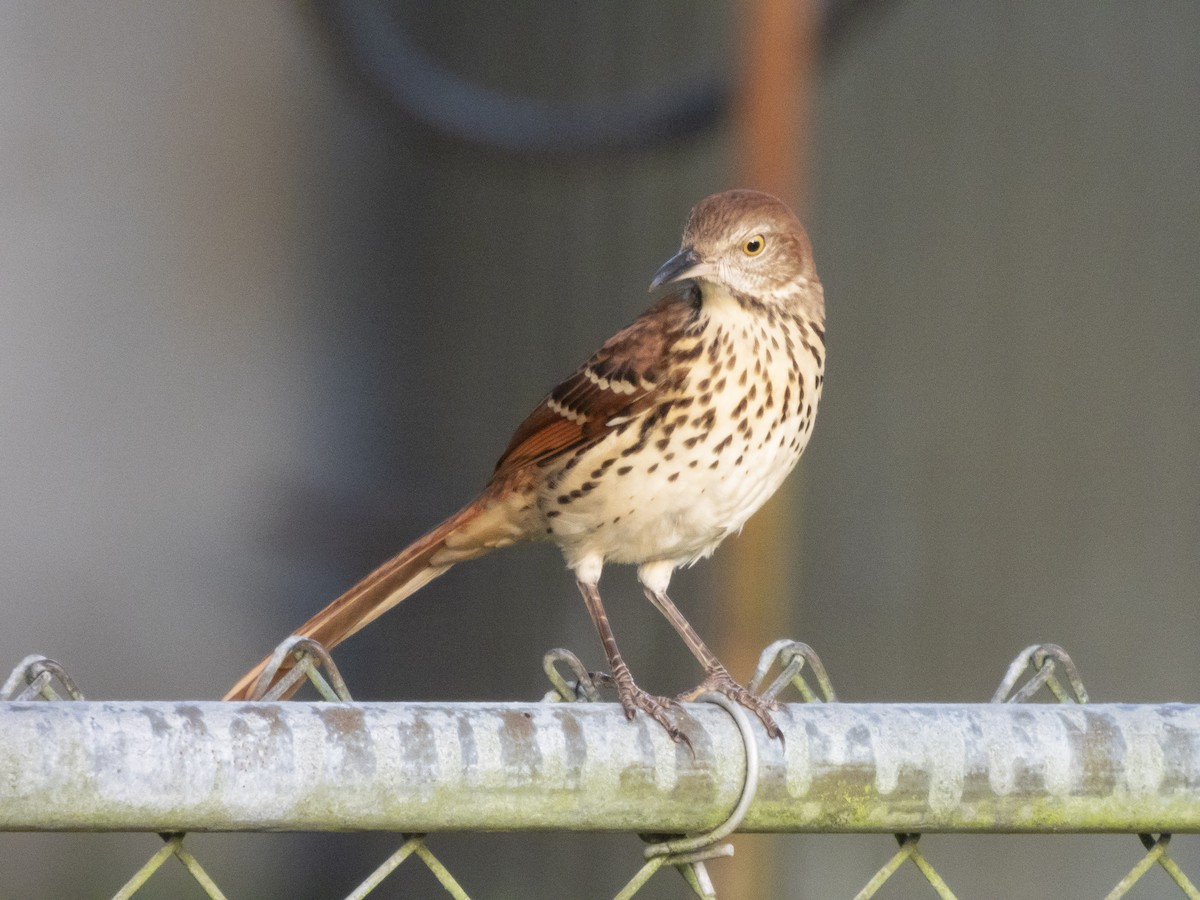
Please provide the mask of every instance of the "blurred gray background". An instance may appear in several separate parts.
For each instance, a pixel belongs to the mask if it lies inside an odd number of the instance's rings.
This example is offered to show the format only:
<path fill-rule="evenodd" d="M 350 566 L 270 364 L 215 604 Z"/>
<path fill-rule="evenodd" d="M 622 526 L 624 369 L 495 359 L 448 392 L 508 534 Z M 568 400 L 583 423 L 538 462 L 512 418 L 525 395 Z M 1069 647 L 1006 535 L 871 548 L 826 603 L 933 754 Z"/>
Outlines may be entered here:
<path fill-rule="evenodd" d="M 362 71 L 321 3 L 54 2 L 0 4 L 0 587 L 0 668 L 38 651 L 62 661 L 91 698 L 215 698 L 292 627 L 481 487 L 513 427 L 549 387 L 646 305 L 649 276 L 674 249 L 690 204 L 751 171 L 729 115 L 672 140 L 617 152 L 549 155 L 491 148 L 447 134 L 399 110 Z M 1058 641 L 1073 654 L 1096 701 L 1198 701 L 1200 554 L 1200 6 L 1191 2 L 986 4 L 893 0 L 827 5 L 806 106 L 797 110 L 806 218 L 828 298 L 830 370 L 813 444 L 773 514 L 783 609 L 765 630 L 813 644 L 845 700 L 986 701 L 1012 656 L 1032 641 Z M 478 2 L 396 3 L 401 29 L 447 68 L 483 86 L 570 104 L 735 75 L 742 4 Z M 603 657 L 559 554 L 548 546 L 510 550 L 456 569 L 341 648 L 337 658 L 360 699 L 532 699 L 542 695 L 541 653 L 564 644 L 598 668 Z M 962 897 L 1100 896 L 1142 856 L 1134 837 L 929 837 L 923 850 Z M 432 844 L 472 894 L 502 898 L 611 896 L 636 868 L 641 844 L 632 836 L 441 835 Z M 193 836 L 188 843 L 234 897 L 341 897 L 399 843 L 395 835 Z M 895 849 L 889 836 L 739 837 L 737 858 L 712 867 L 728 897 L 850 897 Z M 5 897 L 108 897 L 159 845 L 154 835 L 0 835 Z M 640 683 L 659 693 L 684 689 L 700 676 L 685 650 L 641 598 L 631 572 L 613 569 L 604 582 L 615 629 Z M 727 591 L 747 550 L 732 545 L 676 581 L 674 596 L 716 645 L 747 599 Z M 436 897 L 432 880 L 409 864 L 378 895 Z M 197 896 L 168 866 L 144 896 Z M 1193 879 L 1200 877 L 1198 840 L 1182 835 L 1171 848 Z M 898 875 L 881 897 L 927 896 L 915 872 Z M 661 874 L 645 897 L 684 897 L 683 882 Z M 1170 883 L 1158 872 L 1129 896 L 1166 897 Z"/>

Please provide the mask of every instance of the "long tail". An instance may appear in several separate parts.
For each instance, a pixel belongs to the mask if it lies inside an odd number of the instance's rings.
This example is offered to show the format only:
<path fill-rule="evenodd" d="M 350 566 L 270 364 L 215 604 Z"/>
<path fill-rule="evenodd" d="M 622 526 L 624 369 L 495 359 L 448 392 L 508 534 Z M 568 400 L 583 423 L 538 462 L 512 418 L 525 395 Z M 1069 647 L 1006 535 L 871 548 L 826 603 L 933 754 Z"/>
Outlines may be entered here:
<path fill-rule="evenodd" d="M 294 631 L 293 635 L 309 637 L 331 649 L 399 603 L 451 567 L 454 563 L 482 555 L 492 548 L 513 542 L 511 536 L 506 540 L 499 536 L 511 534 L 512 529 L 505 526 L 503 510 L 487 503 L 486 497 L 480 497 L 376 569 Z M 246 700 L 272 657 L 268 656 L 243 676 L 225 696 L 225 700 Z"/>

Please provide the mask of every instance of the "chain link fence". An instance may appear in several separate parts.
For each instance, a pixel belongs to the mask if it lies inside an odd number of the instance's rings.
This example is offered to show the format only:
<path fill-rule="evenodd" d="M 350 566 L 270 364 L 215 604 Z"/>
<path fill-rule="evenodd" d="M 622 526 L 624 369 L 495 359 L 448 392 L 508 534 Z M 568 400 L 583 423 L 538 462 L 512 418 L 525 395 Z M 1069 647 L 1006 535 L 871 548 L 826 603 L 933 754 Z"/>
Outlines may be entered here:
<path fill-rule="evenodd" d="M 855 900 L 874 897 L 907 862 L 922 874 L 933 897 L 955 898 L 954 890 L 920 849 L 920 830 L 1014 833 L 1131 831 L 1145 848 L 1142 857 L 1106 896 L 1121 898 L 1158 866 L 1185 897 L 1200 898 L 1200 892 L 1169 854 L 1172 831 L 1200 831 L 1200 705 L 1092 705 L 1073 661 L 1057 644 L 1031 645 L 1013 660 L 989 704 L 840 704 L 821 660 L 807 644 L 780 640 L 764 650 L 750 687 L 772 700 L 793 689 L 802 702 L 781 707 L 784 741 L 769 741 L 740 707 L 716 694 L 684 708 L 691 745 L 674 744 L 654 723 L 626 723 L 619 706 L 598 703 L 603 682 L 566 649 L 546 654 L 544 667 L 551 686 L 540 704 L 357 704 L 323 646 L 293 637 L 278 647 L 260 685 L 285 675 L 255 703 L 88 703 L 63 666 L 40 655 L 23 659 L 0 689 L 0 830 L 160 831 L 164 844 L 113 896 L 132 898 L 174 857 L 209 898 L 227 897 L 185 844 L 185 831 L 372 829 L 404 832 L 400 846 L 357 885 L 347 898 L 367 898 L 409 859 L 427 867 L 450 898 L 471 897 L 430 846 L 427 831 L 497 829 L 627 830 L 644 835 L 648 846 L 615 900 L 635 897 L 662 869 L 675 870 L 697 898 L 717 897 L 706 864 L 734 853 L 728 838 L 736 831 L 894 832 L 899 849 L 866 879 Z M 277 698 L 306 678 L 327 703 L 279 703 Z M 1024 706 L 1041 693 L 1056 702 Z"/>

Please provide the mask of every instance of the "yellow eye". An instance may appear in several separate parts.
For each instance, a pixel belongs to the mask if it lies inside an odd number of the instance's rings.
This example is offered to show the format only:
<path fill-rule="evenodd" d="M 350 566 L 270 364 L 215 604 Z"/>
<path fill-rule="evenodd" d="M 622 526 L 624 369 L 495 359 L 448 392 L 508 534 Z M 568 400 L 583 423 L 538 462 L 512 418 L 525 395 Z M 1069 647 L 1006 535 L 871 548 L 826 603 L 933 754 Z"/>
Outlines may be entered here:
<path fill-rule="evenodd" d="M 765 240 L 764 236 L 760 234 L 756 234 L 745 241 L 742 246 L 742 250 L 746 255 L 751 257 L 759 255 L 763 250 L 765 246 Z"/>

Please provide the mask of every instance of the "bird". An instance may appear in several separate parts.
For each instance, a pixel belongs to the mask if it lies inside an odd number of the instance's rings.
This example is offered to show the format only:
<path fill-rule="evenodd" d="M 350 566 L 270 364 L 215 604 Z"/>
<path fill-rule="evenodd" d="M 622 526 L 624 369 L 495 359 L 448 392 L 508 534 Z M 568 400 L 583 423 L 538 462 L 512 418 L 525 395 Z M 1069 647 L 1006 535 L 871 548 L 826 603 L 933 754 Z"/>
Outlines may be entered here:
<path fill-rule="evenodd" d="M 778 706 L 738 684 L 671 600 L 666 592 L 674 571 L 709 556 L 776 492 L 809 443 L 823 386 L 825 363 L 825 307 L 808 235 L 794 213 L 776 196 L 739 188 L 708 196 L 695 205 L 685 223 L 680 249 L 657 270 L 649 287 L 658 300 L 552 390 L 517 428 L 482 491 L 475 499 L 384 563 L 293 632 L 332 648 L 458 563 L 522 541 L 551 541 L 560 548 L 599 636 L 610 668 L 608 677 L 629 720 L 643 711 L 678 742 L 687 738 L 671 719 L 678 702 L 713 690 L 754 712 L 772 737 L 782 737 L 772 712 Z M 658 697 L 637 686 L 619 649 L 598 591 L 601 573 L 607 563 L 634 565 L 646 598 L 666 618 L 706 672 L 702 683 L 679 698 Z M 224 699 L 241 700 L 260 695 L 269 685 L 258 685 L 270 656 L 240 679 Z"/>

